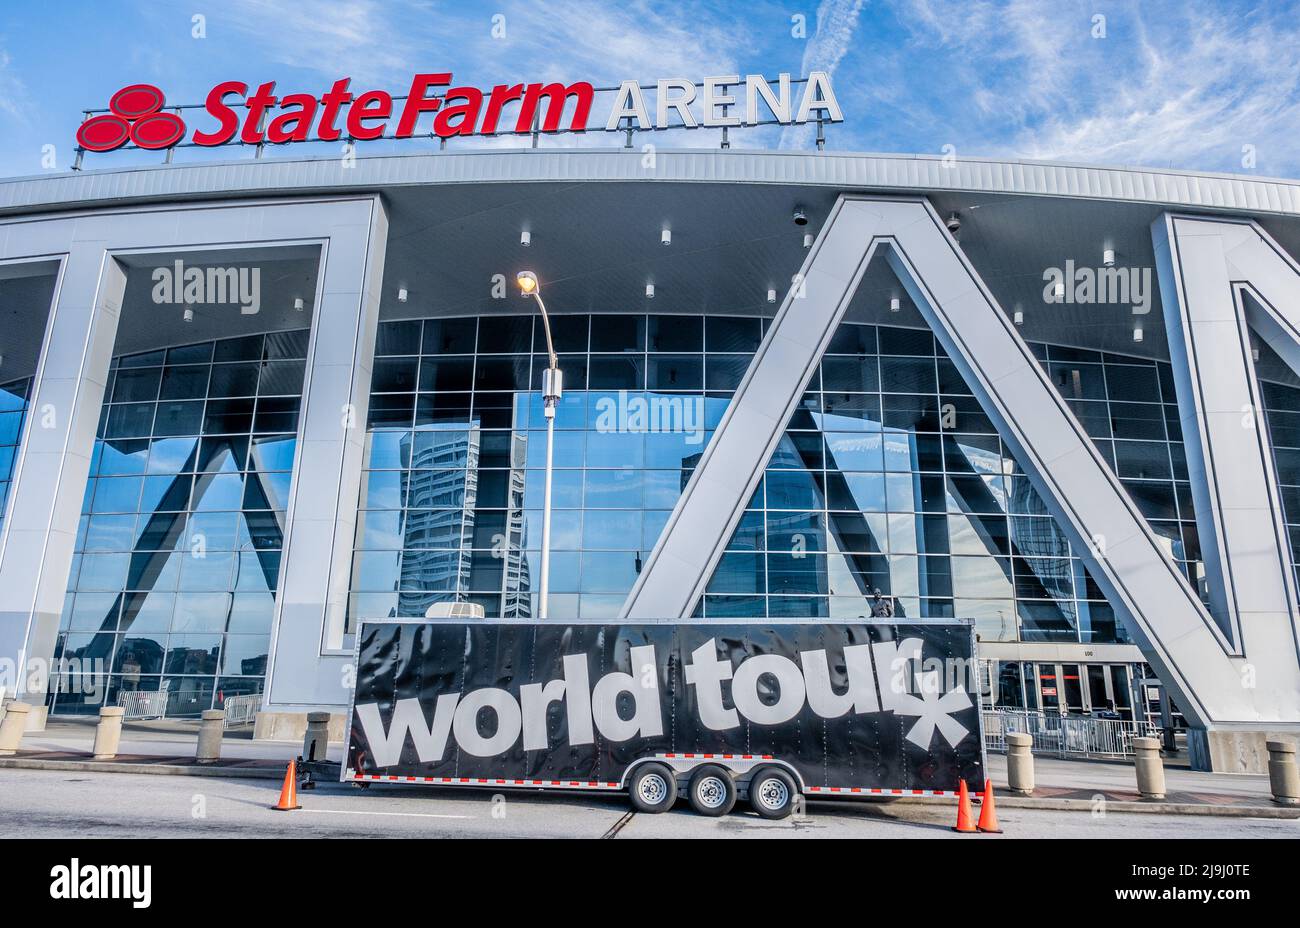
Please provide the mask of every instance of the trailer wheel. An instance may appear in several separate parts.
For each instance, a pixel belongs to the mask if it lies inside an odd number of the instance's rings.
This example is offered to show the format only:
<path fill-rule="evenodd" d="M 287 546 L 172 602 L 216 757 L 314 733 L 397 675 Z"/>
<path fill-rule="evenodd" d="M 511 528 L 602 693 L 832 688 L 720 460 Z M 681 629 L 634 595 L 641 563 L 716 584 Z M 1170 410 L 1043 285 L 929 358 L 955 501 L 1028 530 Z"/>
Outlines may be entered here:
<path fill-rule="evenodd" d="M 638 767 L 633 774 L 629 783 L 629 794 L 632 805 L 637 811 L 653 814 L 669 811 L 677 799 L 677 784 L 675 776 L 670 768 L 661 763 L 647 763 Z"/>
<path fill-rule="evenodd" d="M 768 819 L 783 819 L 791 814 L 795 806 L 798 789 L 794 779 L 784 770 L 775 766 L 767 766 L 760 769 L 753 774 L 749 784 L 749 799 L 752 807 L 759 816 Z"/>
<path fill-rule="evenodd" d="M 690 780 L 688 794 L 692 808 L 699 814 L 714 817 L 720 817 L 731 811 L 736 802 L 737 792 L 733 776 L 729 771 L 719 765 L 705 765 L 696 769 Z"/>

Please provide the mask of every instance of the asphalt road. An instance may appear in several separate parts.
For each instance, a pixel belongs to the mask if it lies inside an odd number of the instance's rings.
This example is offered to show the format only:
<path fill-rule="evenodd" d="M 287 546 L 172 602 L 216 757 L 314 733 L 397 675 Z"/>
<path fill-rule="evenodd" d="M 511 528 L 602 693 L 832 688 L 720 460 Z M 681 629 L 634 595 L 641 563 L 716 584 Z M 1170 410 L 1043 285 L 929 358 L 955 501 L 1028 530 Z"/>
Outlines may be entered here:
<path fill-rule="evenodd" d="M 683 802 L 666 815 L 631 814 L 625 797 L 507 792 L 477 789 L 373 786 L 366 790 L 332 784 L 299 795 L 303 810 L 285 813 L 270 810 L 279 793 L 274 781 L 110 773 L 85 773 L 0 769 L 0 833 L 11 838 L 56 837 L 376 837 L 585 838 L 726 837 L 957 838 L 949 829 L 954 807 L 891 803 L 811 802 L 805 819 L 768 822 L 741 808 L 722 819 L 695 816 Z M 1005 834 L 987 841 L 1031 837 L 1127 838 L 1300 838 L 1300 821 L 1113 813 L 1099 817 L 1086 812 L 1007 809 L 998 811 Z"/>

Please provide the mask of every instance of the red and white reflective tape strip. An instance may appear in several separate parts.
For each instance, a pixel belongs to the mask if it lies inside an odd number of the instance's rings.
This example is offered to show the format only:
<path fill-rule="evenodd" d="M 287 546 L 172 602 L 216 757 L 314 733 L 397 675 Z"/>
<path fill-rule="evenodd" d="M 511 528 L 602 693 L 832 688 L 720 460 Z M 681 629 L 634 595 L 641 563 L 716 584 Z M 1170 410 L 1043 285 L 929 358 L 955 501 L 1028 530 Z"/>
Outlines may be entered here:
<path fill-rule="evenodd" d="M 809 793 L 859 795 L 921 796 L 926 797 L 952 797 L 958 795 L 957 791 L 933 790 L 915 790 L 848 787 L 835 787 L 809 786 L 805 791 Z"/>
<path fill-rule="evenodd" d="M 539 786 L 587 789 L 619 789 L 621 784 L 614 782 L 566 780 L 448 777 L 428 777 L 389 775 L 370 775 L 357 773 L 350 778 L 357 781 L 376 782 L 422 783 L 442 785 Z"/>
<path fill-rule="evenodd" d="M 711 759 L 734 760 L 769 760 L 773 759 L 772 755 L 699 753 L 665 753 L 654 756 L 661 758 L 678 759 Z"/>

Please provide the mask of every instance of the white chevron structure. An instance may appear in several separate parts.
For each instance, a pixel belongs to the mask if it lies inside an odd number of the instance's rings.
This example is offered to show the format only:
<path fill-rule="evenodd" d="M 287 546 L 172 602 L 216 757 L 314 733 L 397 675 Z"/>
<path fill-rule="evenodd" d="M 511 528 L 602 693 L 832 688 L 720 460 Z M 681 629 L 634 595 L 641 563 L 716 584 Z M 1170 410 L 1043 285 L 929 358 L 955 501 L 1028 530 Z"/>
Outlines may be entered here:
<path fill-rule="evenodd" d="M 1300 720 L 1300 651 L 1297 647 L 1294 576 L 1287 561 L 1267 449 L 1258 429 L 1242 430 L 1241 413 L 1257 407 L 1233 284 L 1252 281 L 1223 258 L 1234 246 L 1250 253 L 1260 288 L 1293 305 L 1300 294 L 1300 275 L 1267 246 L 1267 237 L 1250 224 L 1184 223 L 1169 217 L 1174 239 L 1195 248 L 1196 296 L 1180 315 L 1184 288 L 1163 288 L 1171 333 L 1185 316 L 1184 327 L 1214 347 L 1213 370 L 1237 367 L 1238 392 L 1218 387 L 1206 397 L 1190 386 L 1201 381 L 1189 367 L 1184 418 L 1201 417 L 1207 442 L 1222 427 L 1221 442 L 1254 468 L 1221 487 L 1201 468 L 1193 470 L 1193 485 L 1206 501 L 1198 511 L 1222 529 L 1221 560 L 1210 562 L 1219 592 L 1246 583 L 1246 603 L 1221 592 L 1214 605 L 1229 611 L 1235 627 L 1249 626 L 1250 652 L 1223 632 L 1161 548 L 1153 534 L 932 207 L 922 200 L 841 197 L 778 314 L 621 612 L 624 619 L 692 615 L 740 516 L 876 250 L 883 248 L 894 271 L 1023 464 L 1036 488 L 1108 594 L 1185 711 L 1213 735 L 1194 750 L 1251 750 L 1262 755 L 1262 742 L 1245 749 L 1231 732 L 1293 728 Z M 1247 685 L 1255 674 L 1264 674 L 1269 686 Z"/>
<path fill-rule="evenodd" d="M 313 710 L 344 720 L 358 619 L 455 614 L 530 620 L 542 613 L 540 535 L 546 421 L 538 392 L 548 336 L 509 283 L 531 270 L 544 289 L 565 391 L 555 419 L 553 536 L 545 606 L 554 620 L 754 623 L 893 616 L 970 620 L 978 637 L 984 688 L 963 694 L 987 707 L 1154 722 L 1199 769 L 1261 773 L 1269 737 L 1300 738 L 1300 181 L 1165 170 L 820 151 L 567 149 L 477 150 L 455 139 L 445 149 L 304 158 L 292 145 L 221 163 L 178 149 L 164 163 L 121 163 L 148 153 L 102 153 L 70 172 L 0 180 L 0 692 L 32 703 L 31 724 L 153 694 L 169 715 L 193 717 L 237 694 L 261 694 L 257 737 L 298 738 Z M 209 286 L 258 279 L 257 300 L 235 306 Z M 206 276 L 189 295 L 175 278 L 158 299 L 155 275 L 185 268 Z M 652 409 L 665 414 L 600 416 L 600 409 Z"/>

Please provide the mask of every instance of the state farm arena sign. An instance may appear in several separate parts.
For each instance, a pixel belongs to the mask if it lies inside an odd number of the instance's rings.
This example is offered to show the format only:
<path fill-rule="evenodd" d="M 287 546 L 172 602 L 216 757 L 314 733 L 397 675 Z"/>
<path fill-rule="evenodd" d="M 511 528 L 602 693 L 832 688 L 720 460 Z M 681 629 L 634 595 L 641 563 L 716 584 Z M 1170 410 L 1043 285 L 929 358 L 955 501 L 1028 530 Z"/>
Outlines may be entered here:
<path fill-rule="evenodd" d="M 263 83 L 250 93 L 249 84 L 229 80 L 212 87 L 203 105 L 167 108 L 164 91 L 150 84 L 133 84 L 112 95 L 108 111 L 88 116 L 76 133 L 79 147 L 95 153 L 131 146 L 158 151 L 186 143 L 209 148 L 229 144 L 282 144 L 307 141 L 368 140 L 387 138 L 488 136 L 510 134 L 718 127 L 842 122 L 843 115 L 826 72 L 812 72 L 806 80 L 795 81 L 785 72 L 773 81 L 761 75 L 709 77 L 699 82 L 671 77 L 646 86 L 630 79 L 615 87 L 597 89 L 591 82 L 498 84 L 489 90 L 453 85 L 451 72 L 416 74 L 406 95 L 399 97 L 382 90 L 353 91 L 350 78 L 339 78 L 325 93 L 277 93 L 275 82 Z M 613 92 L 613 101 L 603 125 L 590 121 L 597 92 Z M 181 113 L 186 110 L 201 110 L 200 124 L 190 128 Z"/>

